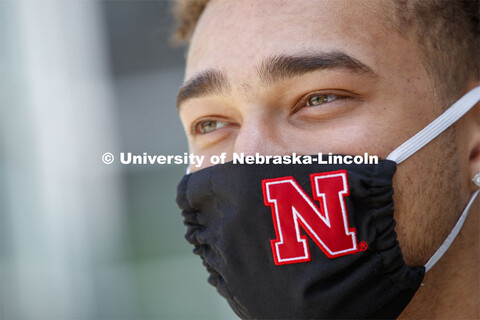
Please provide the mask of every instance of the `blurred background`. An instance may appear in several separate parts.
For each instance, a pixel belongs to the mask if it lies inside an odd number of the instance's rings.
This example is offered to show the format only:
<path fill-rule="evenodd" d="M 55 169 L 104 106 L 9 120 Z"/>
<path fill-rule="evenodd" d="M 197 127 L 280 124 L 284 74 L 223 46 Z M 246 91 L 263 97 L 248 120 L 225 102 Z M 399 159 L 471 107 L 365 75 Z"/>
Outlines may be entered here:
<path fill-rule="evenodd" d="M 185 165 L 122 165 L 118 163 L 118 153 L 182 154 L 188 150 L 175 105 L 175 97 L 183 77 L 185 47 L 171 47 L 169 38 L 174 26 L 169 1 L 0 0 L 0 230 L 0 319 L 235 319 L 226 303 L 206 281 L 208 273 L 183 237 L 185 231 L 179 211 L 175 204 L 176 186 L 185 172 Z M 100 160 L 104 152 L 112 152 L 117 158 L 115 164 L 107 165 Z"/>

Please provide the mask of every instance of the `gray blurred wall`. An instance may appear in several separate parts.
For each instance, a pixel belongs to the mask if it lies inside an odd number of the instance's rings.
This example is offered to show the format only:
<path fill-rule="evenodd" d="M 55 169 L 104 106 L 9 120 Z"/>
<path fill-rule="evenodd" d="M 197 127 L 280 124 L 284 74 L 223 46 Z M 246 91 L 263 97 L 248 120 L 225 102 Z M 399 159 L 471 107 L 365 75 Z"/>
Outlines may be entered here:
<path fill-rule="evenodd" d="M 0 319 L 225 319 L 235 318 L 225 302 L 206 281 L 207 273 L 182 236 L 185 231 L 179 211 L 175 203 L 176 186 L 185 171 L 185 166 L 103 164 L 101 160 L 103 152 L 124 152 L 158 154 L 182 154 L 188 150 L 175 105 L 175 95 L 183 79 L 184 48 L 172 48 L 167 40 L 174 25 L 169 13 L 170 2 L 164 1 L 1 1 L 0 6 L 0 103 L 1 107 L 0 200 Z"/>

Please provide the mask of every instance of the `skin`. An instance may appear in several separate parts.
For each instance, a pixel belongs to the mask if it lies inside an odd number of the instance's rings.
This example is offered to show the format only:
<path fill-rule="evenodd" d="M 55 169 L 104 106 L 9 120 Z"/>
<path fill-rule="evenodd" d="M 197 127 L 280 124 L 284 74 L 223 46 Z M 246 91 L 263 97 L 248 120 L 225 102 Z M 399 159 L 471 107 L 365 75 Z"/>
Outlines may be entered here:
<path fill-rule="evenodd" d="M 412 36 L 399 34 L 388 23 L 394 13 L 392 3 L 384 1 L 217 1 L 209 2 L 199 21 L 192 39 L 187 59 L 186 84 L 203 72 L 210 70 L 221 71 L 228 83 L 221 89 L 181 101 L 178 109 L 188 137 L 190 152 L 208 157 L 214 154 L 240 152 L 247 154 L 314 154 L 318 153 L 361 154 L 367 152 L 383 158 L 441 114 L 444 108 L 436 93 L 434 84 L 421 61 L 421 50 Z M 449 234 L 475 188 L 471 179 L 476 172 L 480 172 L 480 109 L 478 105 L 457 123 L 411 157 L 400 164 L 394 177 L 396 231 L 407 264 L 412 266 L 425 264 Z M 406 318 L 479 318 L 479 204 L 477 200 L 459 236 L 447 253 L 425 277 L 424 283 L 401 317 Z M 278 55 L 299 56 L 333 51 L 345 53 L 369 67 L 375 76 L 337 68 L 313 71 L 293 77 L 274 78 L 264 82 L 258 72 L 265 60 Z M 339 99 L 315 106 L 309 106 L 304 102 L 316 94 L 338 95 Z M 454 100 L 479 83 L 472 80 Z M 201 133 L 201 126 L 212 130 L 207 133 Z M 192 173 L 199 169 L 191 166 Z"/>

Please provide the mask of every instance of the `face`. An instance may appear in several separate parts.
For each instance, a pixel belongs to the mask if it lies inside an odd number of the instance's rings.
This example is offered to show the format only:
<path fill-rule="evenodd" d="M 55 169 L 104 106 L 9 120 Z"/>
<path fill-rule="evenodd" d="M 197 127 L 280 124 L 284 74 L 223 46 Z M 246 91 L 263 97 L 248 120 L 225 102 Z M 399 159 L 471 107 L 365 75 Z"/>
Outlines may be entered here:
<path fill-rule="evenodd" d="M 209 2 L 196 28 L 187 57 L 186 82 L 179 95 L 180 116 L 188 137 L 190 152 L 207 158 L 226 151 L 230 158 L 232 153 L 271 155 L 332 153 L 353 155 L 367 152 L 385 159 L 389 153 L 424 127 L 441 113 L 441 106 L 434 93 L 432 83 L 421 61 L 420 49 L 410 37 L 399 35 L 388 22 L 394 14 L 390 3 L 379 1 L 214 1 Z M 460 202 L 464 201 L 468 170 L 454 171 L 462 160 L 458 157 L 455 127 L 451 128 L 399 166 L 394 177 L 396 231 L 408 265 L 423 265 L 440 245 L 455 223 L 461 211 Z M 201 169 L 191 165 L 191 172 Z M 205 160 L 203 167 L 212 165 Z"/>

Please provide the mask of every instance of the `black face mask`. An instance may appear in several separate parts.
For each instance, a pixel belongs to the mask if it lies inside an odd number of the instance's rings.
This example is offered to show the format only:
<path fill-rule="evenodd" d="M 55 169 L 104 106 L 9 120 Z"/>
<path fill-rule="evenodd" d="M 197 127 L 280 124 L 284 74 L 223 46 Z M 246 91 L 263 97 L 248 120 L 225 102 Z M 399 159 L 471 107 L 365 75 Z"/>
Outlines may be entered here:
<path fill-rule="evenodd" d="M 357 164 L 349 165 L 240 165 L 231 163 L 210 167 L 185 176 L 178 187 L 177 202 L 181 209 L 187 229 L 186 239 L 195 246 L 194 253 L 200 255 L 210 275 L 209 280 L 228 301 L 235 312 L 242 318 L 395 318 L 402 312 L 420 285 L 425 272 L 440 258 L 460 229 L 476 192 L 449 237 L 425 267 L 408 267 L 405 263 L 394 231 L 392 178 L 399 163 L 418 150 L 459 118 L 479 100 L 480 90 L 480 86 L 467 94 L 435 121 L 376 165 Z"/>

